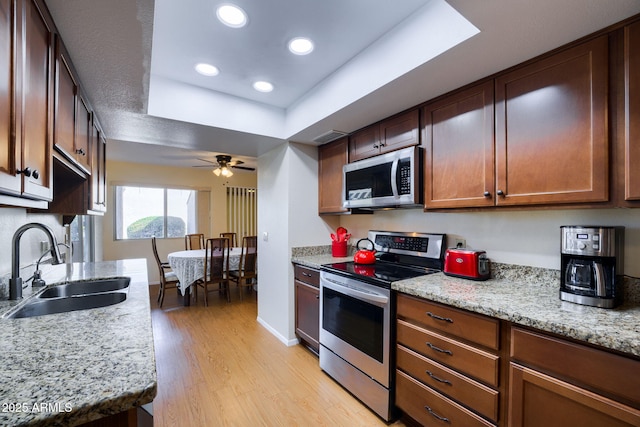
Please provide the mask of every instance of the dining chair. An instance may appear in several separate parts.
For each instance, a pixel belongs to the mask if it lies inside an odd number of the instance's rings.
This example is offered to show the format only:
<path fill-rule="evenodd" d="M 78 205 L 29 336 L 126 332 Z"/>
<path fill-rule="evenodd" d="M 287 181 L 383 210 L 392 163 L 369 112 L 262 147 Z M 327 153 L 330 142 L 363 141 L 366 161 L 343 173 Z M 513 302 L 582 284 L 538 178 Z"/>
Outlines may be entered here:
<path fill-rule="evenodd" d="M 188 250 L 205 249 L 205 239 L 204 234 L 198 233 L 193 234 L 185 234 L 185 249 Z"/>
<path fill-rule="evenodd" d="M 223 232 L 225 233 L 220 233 L 220 237 L 227 238 L 228 238 L 230 243 L 230 247 L 236 247 L 237 245 L 237 234 L 234 232 Z"/>
<path fill-rule="evenodd" d="M 174 288 L 179 289 L 179 281 L 175 273 L 172 271 L 168 262 L 161 262 L 157 249 L 156 237 L 154 235 L 151 239 L 153 254 L 158 268 L 160 280 L 160 289 L 158 297 L 158 303 L 160 308 L 162 306 L 166 289 L 170 289 Z"/>
<path fill-rule="evenodd" d="M 241 301 L 243 296 L 242 287 L 245 286 L 252 286 L 257 277 L 256 265 L 257 263 L 257 236 L 246 236 L 242 238 L 241 253 L 239 261 L 238 270 L 231 270 L 229 273 L 229 279 L 237 284 L 240 290 Z"/>
<path fill-rule="evenodd" d="M 198 287 L 204 288 L 204 300 L 205 306 L 208 306 L 208 285 L 218 284 L 218 289 L 214 290 L 226 293 L 227 302 L 230 302 L 229 281 L 228 271 L 229 269 L 229 241 L 225 238 L 206 238 L 205 249 L 204 275 L 203 279 L 195 283 L 194 290 L 195 301 L 197 302 L 198 294 Z"/>

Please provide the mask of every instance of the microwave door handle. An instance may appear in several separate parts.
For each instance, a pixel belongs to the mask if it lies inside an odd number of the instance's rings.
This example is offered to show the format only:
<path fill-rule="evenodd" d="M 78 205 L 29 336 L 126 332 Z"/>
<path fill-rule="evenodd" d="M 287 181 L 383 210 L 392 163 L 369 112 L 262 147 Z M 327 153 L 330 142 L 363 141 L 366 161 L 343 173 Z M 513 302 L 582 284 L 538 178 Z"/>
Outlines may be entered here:
<path fill-rule="evenodd" d="M 394 198 L 395 197 L 399 197 L 399 195 L 397 185 L 397 179 L 398 165 L 400 160 L 401 159 L 397 158 L 393 161 L 391 169 L 391 185 Z"/>

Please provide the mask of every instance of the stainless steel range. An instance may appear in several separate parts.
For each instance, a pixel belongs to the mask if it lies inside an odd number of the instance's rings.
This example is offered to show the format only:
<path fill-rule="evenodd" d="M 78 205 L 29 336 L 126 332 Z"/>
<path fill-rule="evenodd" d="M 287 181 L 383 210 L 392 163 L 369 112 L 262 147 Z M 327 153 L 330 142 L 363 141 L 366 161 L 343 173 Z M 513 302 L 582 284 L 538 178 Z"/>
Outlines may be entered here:
<path fill-rule="evenodd" d="M 392 322 L 395 316 L 395 301 L 391 286 L 393 282 L 442 271 L 446 235 L 440 234 L 370 231 L 368 237 L 374 243 L 377 261 L 373 264 L 356 264 L 352 261 L 323 265 L 320 278 L 320 367 L 387 422 L 394 417 L 394 406 L 391 346 L 395 340 Z"/>

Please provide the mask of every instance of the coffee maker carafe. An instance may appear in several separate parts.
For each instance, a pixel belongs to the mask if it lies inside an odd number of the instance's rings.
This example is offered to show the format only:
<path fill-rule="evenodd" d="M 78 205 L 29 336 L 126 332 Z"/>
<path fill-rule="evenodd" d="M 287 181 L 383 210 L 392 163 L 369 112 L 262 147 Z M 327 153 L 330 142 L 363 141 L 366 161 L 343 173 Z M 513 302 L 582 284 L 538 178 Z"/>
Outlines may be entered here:
<path fill-rule="evenodd" d="M 580 304 L 605 308 L 612 308 L 622 303 L 622 290 L 624 227 L 572 226 L 561 226 L 561 276 L 560 299 Z"/>

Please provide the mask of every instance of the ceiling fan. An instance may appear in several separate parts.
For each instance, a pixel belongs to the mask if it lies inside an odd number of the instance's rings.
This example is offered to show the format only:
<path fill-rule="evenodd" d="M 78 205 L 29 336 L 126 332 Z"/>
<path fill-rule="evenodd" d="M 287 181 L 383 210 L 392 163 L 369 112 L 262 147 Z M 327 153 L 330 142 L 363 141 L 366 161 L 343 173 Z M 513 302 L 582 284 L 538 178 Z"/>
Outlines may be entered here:
<path fill-rule="evenodd" d="M 233 160 L 232 162 L 232 157 L 229 155 L 216 155 L 216 162 L 211 161 L 206 159 L 198 159 L 211 164 L 211 165 L 199 165 L 193 167 L 212 167 L 212 164 L 215 168 L 212 172 L 217 176 L 229 177 L 233 175 L 231 168 L 253 171 L 255 170 L 255 168 L 243 166 L 239 166 L 245 162 L 238 160 Z"/>

